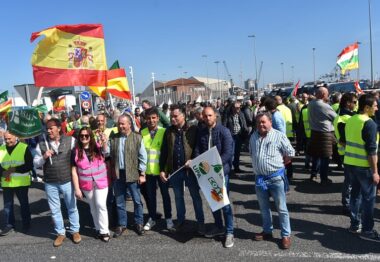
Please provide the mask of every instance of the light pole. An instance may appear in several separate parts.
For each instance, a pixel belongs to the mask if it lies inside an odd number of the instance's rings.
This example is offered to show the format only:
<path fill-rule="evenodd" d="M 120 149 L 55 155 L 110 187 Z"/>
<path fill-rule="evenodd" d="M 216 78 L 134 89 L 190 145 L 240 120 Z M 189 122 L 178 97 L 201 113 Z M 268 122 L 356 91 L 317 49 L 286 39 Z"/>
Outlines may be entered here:
<path fill-rule="evenodd" d="M 131 66 L 129 66 L 131 78 L 132 88 L 132 101 L 134 106 L 136 105 L 135 96 L 135 87 L 134 76 L 133 67 Z"/>
<path fill-rule="evenodd" d="M 374 84 L 373 75 L 373 58 L 372 41 L 372 29 L 371 12 L 371 0 L 368 0 L 368 4 L 369 20 L 369 24 L 370 42 L 370 55 L 371 73 L 371 86 L 373 89 Z"/>
<path fill-rule="evenodd" d="M 313 47 L 312 49 L 313 53 L 313 75 L 314 85 L 316 85 L 316 78 L 315 63 L 315 49 L 317 49 Z"/>
<path fill-rule="evenodd" d="M 282 74 L 282 78 L 283 88 L 285 88 L 284 75 L 284 64 L 285 63 L 281 62 Z"/>
<path fill-rule="evenodd" d="M 216 64 L 217 70 L 217 80 L 218 78 L 217 86 L 218 91 L 219 89 L 220 95 L 220 99 L 222 99 L 222 91 L 220 86 L 219 71 L 219 65 L 220 61 L 215 61 L 214 63 Z"/>
<path fill-rule="evenodd" d="M 256 46 L 255 35 L 250 35 L 247 37 L 252 38 L 253 38 L 254 55 L 255 69 L 255 79 L 254 84 L 255 82 L 254 93 L 258 88 L 257 84 L 258 78 L 257 63 L 256 50 Z"/>
<path fill-rule="evenodd" d="M 154 106 L 158 105 L 157 104 L 156 101 L 156 97 L 155 82 L 155 74 L 154 72 L 150 73 L 152 74 L 152 83 L 154 98 Z"/>

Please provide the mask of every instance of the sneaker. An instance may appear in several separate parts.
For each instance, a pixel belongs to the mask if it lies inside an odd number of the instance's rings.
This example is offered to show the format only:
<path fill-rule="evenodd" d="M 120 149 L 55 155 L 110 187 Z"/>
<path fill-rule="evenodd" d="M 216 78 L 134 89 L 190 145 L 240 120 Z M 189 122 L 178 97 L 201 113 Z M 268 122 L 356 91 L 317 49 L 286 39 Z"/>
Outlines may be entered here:
<path fill-rule="evenodd" d="M 234 243 L 234 235 L 232 234 L 228 234 L 226 235 L 225 244 L 225 248 L 228 248 L 233 247 Z"/>
<path fill-rule="evenodd" d="M 206 228 L 204 223 L 199 223 L 201 224 L 198 224 L 197 228 L 197 232 L 200 236 L 204 236 L 206 233 Z"/>
<path fill-rule="evenodd" d="M 225 233 L 225 231 L 222 227 L 221 229 L 215 226 L 203 236 L 207 237 L 205 238 L 213 238 L 217 236 L 223 236 Z"/>
<path fill-rule="evenodd" d="M 171 218 L 170 218 L 166 219 L 167 230 L 168 229 L 170 231 L 175 231 L 174 224 Z"/>
<path fill-rule="evenodd" d="M 376 230 L 373 230 L 369 231 L 365 231 L 361 233 L 361 238 L 365 239 L 370 240 L 380 241 L 380 237 L 377 231 Z"/>
<path fill-rule="evenodd" d="M 145 233 L 144 226 L 141 224 L 136 224 L 135 227 L 136 233 L 140 236 L 144 235 Z"/>
<path fill-rule="evenodd" d="M 32 181 L 35 182 L 42 182 L 43 180 L 41 178 L 37 176 L 38 177 L 34 177 Z"/>
<path fill-rule="evenodd" d="M 10 233 L 14 231 L 13 227 L 11 226 L 6 226 L 5 228 L 1 230 L 0 235 L 1 236 L 6 236 Z"/>
<path fill-rule="evenodd" d="M 64 240 L 65 240 L 66 236 L 64 235 L 58 235 L 56 239 L 54 240 L 53 245 L 54 247 L 58 247 L 62 245 Z"/>
<path fill-rule="evenodd" d="M 152 218 L 149 218 L 147 223 L 145 225 L 143 229 L 146 231 L 148 231 L 156 225 L 156 223 L 153 219 L 152 221 Z"/>

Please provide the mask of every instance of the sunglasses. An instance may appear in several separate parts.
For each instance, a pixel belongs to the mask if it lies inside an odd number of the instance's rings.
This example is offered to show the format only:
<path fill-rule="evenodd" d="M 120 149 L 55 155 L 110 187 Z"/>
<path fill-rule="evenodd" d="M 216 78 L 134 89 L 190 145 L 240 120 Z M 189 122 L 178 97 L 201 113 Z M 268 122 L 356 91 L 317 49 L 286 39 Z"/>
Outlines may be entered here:
<path fill-rule="evenodd" d="M 81 139 L 84 138 L 88 139 L 90 136 L 89 134 L 80 134 L 80 137 Z"/>

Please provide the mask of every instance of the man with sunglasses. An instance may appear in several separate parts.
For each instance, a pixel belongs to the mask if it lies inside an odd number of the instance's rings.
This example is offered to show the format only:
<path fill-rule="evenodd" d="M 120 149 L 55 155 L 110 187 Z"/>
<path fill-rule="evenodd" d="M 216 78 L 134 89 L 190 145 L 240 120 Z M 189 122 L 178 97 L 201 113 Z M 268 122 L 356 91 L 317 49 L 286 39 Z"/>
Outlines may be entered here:
<path fill-rule="evenodd" d="M 66 232 L 62 215 L 60 201 L 60 194 L 62 194 L 64 199 L 67 210 L 70 223 L 70 230 L 72 234 L 72 239 L 75 244 L 81 243 L 81 237 L 79 233 L 80 226 L 79 221 L 79 214 L 77 209 L 76 200 L 73 188 L 71 172 L 71 152 L 75 145 L 75 138 L 61 134 L 61 124 L 59 120 L 53 117 L 52 119 L 48 120 L 46 125 L 47 131 L 47 140 L 42 140 L 38 145 L 36 149 L 36 154 L 34 158 L 34 164 L 36 168 L 43 166 L 44 177 L 43 177 L 48 203 L 52 213 L 52 216 L 57 237 L 53 243 L 54 247 L 58 247 L 62 245 L 66 237 Z"/>
<path fill-rule="evenodd" d="M 355 113 L 354 111 L 357 104 L 358 99 L 356 93 L 345 93 L 341 98 L 339 106 L 340 110 L 339 111 L 339 115 L 335 118 L 333 123 L 334 125 L 335 136 L 336 136 L 338 143 L 338 153 L 342 163 L 343 161 L 345 150 L 345 127 L 347 122 Z M 344 176 L 344 180 L 342 192 L 342 196 L 343 214 L 350 214 L 350 194 L 351 188 L 349 176 L 345 169 Z"/>

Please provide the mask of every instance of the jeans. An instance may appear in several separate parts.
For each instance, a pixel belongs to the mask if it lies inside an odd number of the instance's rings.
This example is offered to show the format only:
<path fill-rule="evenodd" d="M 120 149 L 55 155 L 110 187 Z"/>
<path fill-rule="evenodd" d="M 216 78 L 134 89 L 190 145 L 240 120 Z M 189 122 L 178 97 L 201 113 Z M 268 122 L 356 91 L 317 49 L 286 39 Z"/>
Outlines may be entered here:
<path fill-rule="evenodd" d="M 28 227 L 30 225 L 31 217 L 28 196 L 28 192 L 29 186 L 23 186 L 21 187 L 14 187 L 16 188 L 8 187 L 4 187 L 3 190 L 4 211 L 5 215 L 5 222 L 6 226 L 13 227 L 15 226 L 14 205 L 14 195 L 15 193 L 20 204 L 21 211 L 22 221 L 24 227 Z"/>
<path fill-rule="evenodd" d="M 47 196 L 48 203 L 52 213 L 52 217 L 54 222 L 54 227 L 57 234 L 61 235 L 65 235 L 65 230 L 64 223 L 62 215 L 61 210 L 60 194 L 62 194 L 64 199 L 67 210 L 70 223 L 70 231 L 73 233 L 79 232 L 80 227 L 79 220 L 79 214 L 77 209 L 76 200 L 74 193 L 73 187 L 71 182 L 62 183 L 45 183 L 45 189 Z"/>
<path fill-rule="evenodd" d="M 348 210 L 350 209 L 350 200 L 351 184 L 349 172 L 348 168 L 345 165 L 344 170 L 344 179 L 342 191 L 342 206 Z"/>
<path fill-rule="evenodd" d="M 269 190 L 264 190 L 260 187 L 256 187 L 256 193 L 260 208 L 263 224 L 263 231 L 266 233 L 272 233 L 273 229 L 272 217 L 269 198 L 271 197 L 274 199 L 276 209 L 278 213 L 279 217 L 280 224 L 281 230 L 281 237 L 286 237 L 290 236 L 291 232 L 290 221 L 289 215 L 286 203 L 286 197 L 284 187 L 284 182 L 282 177 L 278 176 L 271 179 L 266 180 L 265 182 Z"/>
<path fill-rule="evenodd" d="M 231 204 L 229 204 L 218 210 L 214 212 L 213 213 L 215 224 L 219 229 L 223 228 L 222 213 L 223 210 L 223 215 L 226 227 L 226 234 L 233 234 L 234 232 L 234 227 L 233 214 Z M 227 194 L 229 194 L 229 176 L 225 174 L 225 183 L 227 190 Z"/>
<path fill-rule="evenodd" d="M 328 157 L 312 157 L 312 167 L 311 174 L 312 176 L 316 176 L 319 170 L 321 181 L 326 181 L 328 178 L 328 171 L 330 158 Z"/>
<path fill-rule="evenodd" d="M 242 139 L 240 134 L 236 135 L 233 135 L 234 147 L 234 152 L 233 165 L 235 170 L 238 170 L 239 168 L 240 156 L 242 143 Z"/>
<path fill-rule="evenodd" d="M 134 216 L 135 224 L 139 225 L 143 225 L 143 204 L 141 200 L 140 189 L 140 185 L 136 182 L 126 182 L 126 176 L 124 170 L 120 170 L 120 177 L 114 181 L 114 191 L 116 203 L 117 212 L 118 216 L 118 226 L 127 227 L 127 221 L 126 204 L 125 202 L 127 189 L 129 189 L 131 194 L 134 205 Z"/>
<path fill-rule="evenodd" d="M 371 169 L 369 168 L 358 167 L 349 165 L 345 165 L 349 173 L 352 188 L 350 198 L 351 220 L 351 228 L 357 229 L 362 222 L 362 230 L 364 232 L 373 230 L 374 224 L 374 208 L 376 197 L 376 185 L 373 184 L 373 179 Z"/>
<path fill-rule="evenodd" d="M 195 213 L 197 221 L 200 225 L 204 223 L 204 215 L 203 210 L 202 201 L 199 190 L 199 186 L 195 176 L 191 171 L 187 172 L 187 170 L 181 170 L 170 179 L 171 186 L 172 185 L 175 196 L 175 200 L 177 213 L 177 222 L 182 224 L 185 220 L 185 216 L 186 212 L 184 197 L 184 181 L 187 186 L 189 190 L 193 203 Z"/>
<path fill-rule="evenodd" d="M 160 180 L 160 176 L 158 175 L 148 175 L 147 173 L 146 178 L 146 187 L 149 201 L 148 202 L 148 207 L 149 217 L 153 219 L 154 220 L 156 220 L 157 206 L 157 196 L 156 194 L 157 184 L 159 185 L 162 198 L 163 201 L 164 213 L 166 219 L 172 218 L 171 200 L 170 197 L 169 192 L 168 183 L 164 183 Z"/>

